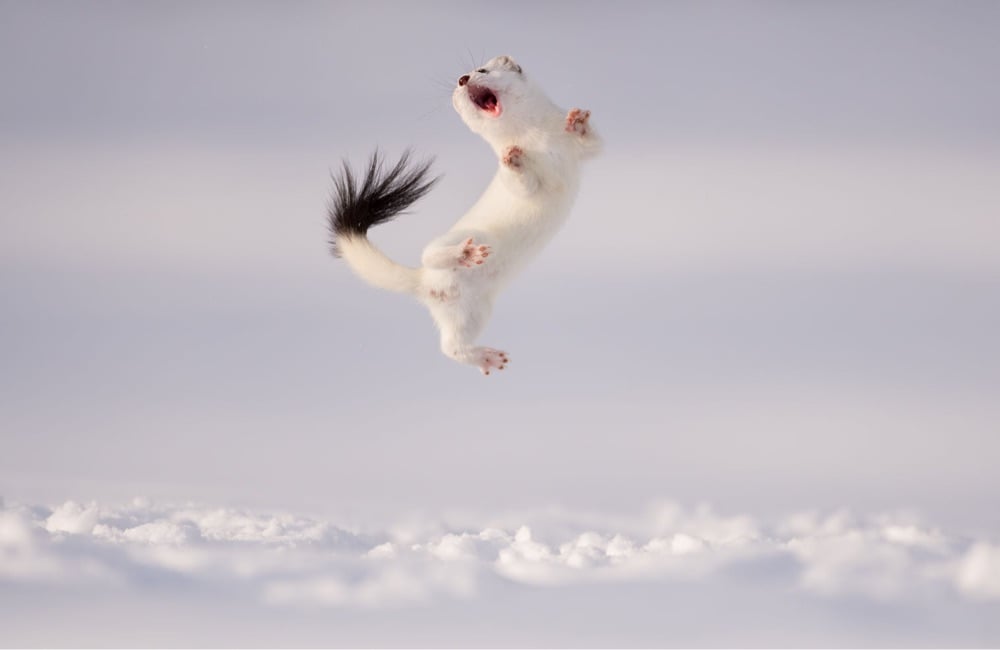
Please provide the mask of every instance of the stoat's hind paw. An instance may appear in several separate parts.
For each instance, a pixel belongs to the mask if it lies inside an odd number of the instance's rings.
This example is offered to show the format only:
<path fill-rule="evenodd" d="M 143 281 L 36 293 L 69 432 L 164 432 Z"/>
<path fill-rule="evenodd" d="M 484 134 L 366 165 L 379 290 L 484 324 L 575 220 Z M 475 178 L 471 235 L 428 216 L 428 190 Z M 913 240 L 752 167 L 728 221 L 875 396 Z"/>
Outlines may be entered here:
<path fill-rule="evenodd" d="M 589 118 L 592 113 L 588 110 L 574 108 L 567 113 L 565 130 L 571 133 L 575 133 L 585 137 L 589 131 Z"/>
<path fill-rule="evenodd" d="M 508 148 L 505 152 L 502 158 L 503 164 L 515 171 L 520 171 L 522 167 L 524 153 L 522 149 L 516 145 Z"/>
<path fill-rule="evenodd" d="M 495 349 L 483 347 L 479 347 L 474 350 L 476 357 L 476 363 L 484 375 L 490 375 L 493 369 L 503 370 L 509 362 L 509 358 L 506 353 Z"/>
<path fill-rule="evenodd" d="M 474 266 L 483 264 L 485 260 L 491 253 L 491 247 L 487 245 L 476 245 L 474 241 L 471 237 L 462 244 L 458 259 L 458 263 L 462 266 L 469 268 Z"/>

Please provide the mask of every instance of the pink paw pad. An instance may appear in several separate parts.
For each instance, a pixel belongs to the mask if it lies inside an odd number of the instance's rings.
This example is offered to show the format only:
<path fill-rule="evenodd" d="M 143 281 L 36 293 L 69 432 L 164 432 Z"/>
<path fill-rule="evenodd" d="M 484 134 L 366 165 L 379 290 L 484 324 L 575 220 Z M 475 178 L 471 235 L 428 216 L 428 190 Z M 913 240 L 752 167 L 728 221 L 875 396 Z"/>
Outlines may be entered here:
<path fill-rule="evenodd" d="M 589 118 L 591 114 L 590 110 L 577 109 L 575 108 L 568 112 L 566 119 L 566 124 L 565 131 L 578 134 L 582 136 L 587 134 L 589 130 Z"/>
<path fill-rule="evenodd" d="M 430 289 L 429 292 L 430 297 L 441 302 L 445 302 L 450 298 L 446 290 L 440 290 Z"/>
<path fill-rule="evenodd" d="M 458 263 L 463 266 L 469 268 L 474 266 L 483 264 L 492 251 L 490 246 L 486 245 L 479 245 L 475 244 L 473 238 L 469 238 L 461 247 L 460 257 L 458 259 Z"/>
<path fill-rule="evenodd" d="M 492 369 L 503 370 L 509 362 L 509 358 L 505 352 L 489 348 L 478 348 L 479 362 L 478 364 L 481 371 L 484 375 L 490 375 Z"/>
<path fill-rule="evenodd" d="M 519 170 L 522 166 L 522 160 L 524 153 L 520 147 L 516 146 L 512 146 L 507 149 L 502 158 L 503 164 L 515 170 Z"/>

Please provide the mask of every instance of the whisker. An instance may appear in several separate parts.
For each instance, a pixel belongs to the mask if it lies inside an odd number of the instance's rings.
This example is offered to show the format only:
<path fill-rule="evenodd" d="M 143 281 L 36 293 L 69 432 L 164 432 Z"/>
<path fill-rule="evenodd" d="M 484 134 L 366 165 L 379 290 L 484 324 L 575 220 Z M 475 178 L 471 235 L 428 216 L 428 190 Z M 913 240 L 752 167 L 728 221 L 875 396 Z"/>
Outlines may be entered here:
<path fill-rule="evenodd" d="M 441 89 L 450 92 L 454 86 L 453 82 L 436 77 L 428 76 L 424 78 L 429 82 Z"/>
<path fill-rule="evenodd" d="M 427 93 L 420 93 L 421 97 L 417 98 L 417 104 L 430 104 L 431 108 L 428 110 L 420 113 L 411 119 L 415 121 L 422 121 L 426 119 L 436 112 L 451 105 L 451 94 L 455 84 L 451 82 L 444 81 L 436 77 L 428 75 L 424 77 L 429 83 L 431 87 Z"/>
<path fill-rule="evenodd" d="M 456 69 L 460 71 L 459 75 L 463 73 L 468 70 L 467 65 L 462 56 L 456 52 L 455 54 L 458 58 L 458 62 L 456 66 L 455 65 Z M 466 47 L 467 51 L 469 49 Z"/>

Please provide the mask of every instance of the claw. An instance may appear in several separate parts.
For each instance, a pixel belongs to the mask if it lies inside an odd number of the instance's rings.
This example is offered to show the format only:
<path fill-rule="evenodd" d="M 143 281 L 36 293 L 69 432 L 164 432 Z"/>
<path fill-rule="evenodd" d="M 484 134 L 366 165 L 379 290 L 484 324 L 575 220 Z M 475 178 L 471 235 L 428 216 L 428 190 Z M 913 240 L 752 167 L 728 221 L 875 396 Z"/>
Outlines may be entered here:
<path fill-rule="evenodd" d="M 589 110 L 573 109 L 567 114 L 565 130 L 571 133 L 576 133 L 582 136 L 587 134 L 588 130 L 588 121 L 591 114 Z"/>

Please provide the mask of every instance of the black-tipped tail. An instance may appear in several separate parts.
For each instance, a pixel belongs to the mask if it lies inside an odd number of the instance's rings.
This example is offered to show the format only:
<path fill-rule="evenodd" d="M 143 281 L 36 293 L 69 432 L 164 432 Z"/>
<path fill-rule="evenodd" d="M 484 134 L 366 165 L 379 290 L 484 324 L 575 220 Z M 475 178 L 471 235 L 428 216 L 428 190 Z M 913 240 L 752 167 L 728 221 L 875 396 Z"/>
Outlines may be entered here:
<path fill-rule="evenodd" d="M 359 184 L 353 172 L 345 161 L 340 175 L 333 175 L 334 189 L 328 209 L 331 248 L 334 255 L 339 257 L 337 238 L 346 235 L 365 235 L 371 227 L 391 220 L 428 192 L 439 178 L 429 178 L 431 160 L 410 166 L 410 152 L 406 151 L 395 165 L 387 171 L 377 150 L 369 161 L 364 177 Z"/>

